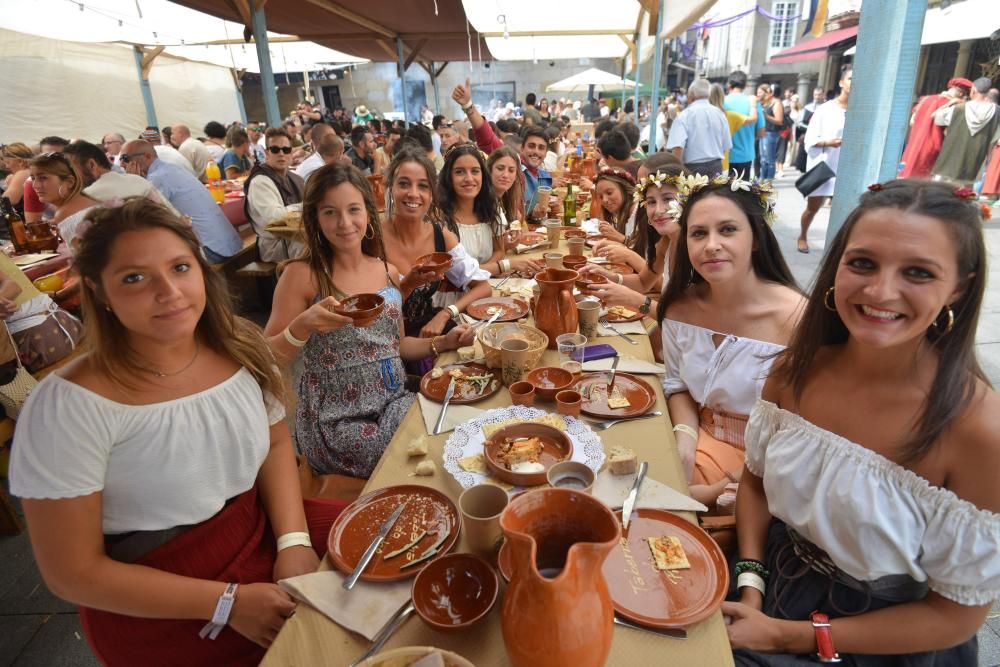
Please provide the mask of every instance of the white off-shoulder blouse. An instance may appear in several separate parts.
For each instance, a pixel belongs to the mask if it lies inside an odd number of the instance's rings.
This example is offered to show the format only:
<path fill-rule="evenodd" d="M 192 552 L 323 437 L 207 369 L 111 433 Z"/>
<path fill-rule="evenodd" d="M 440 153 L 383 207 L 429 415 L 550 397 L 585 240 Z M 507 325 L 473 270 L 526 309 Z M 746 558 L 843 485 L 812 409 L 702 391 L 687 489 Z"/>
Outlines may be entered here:
<path fill-rule="evenodd" d="M 885 576 L 905 574 L 948 599 L 963 605 L 985 605 L 1000 597 L 1000 514 L 983 510 L 871 450 L 817 426 L 762 399 L 751 412 L 745 436 L 747 470 L 762 478 L 770 512 L 826 553 L 841 570 L 858 580 L 871 581 Z"/>

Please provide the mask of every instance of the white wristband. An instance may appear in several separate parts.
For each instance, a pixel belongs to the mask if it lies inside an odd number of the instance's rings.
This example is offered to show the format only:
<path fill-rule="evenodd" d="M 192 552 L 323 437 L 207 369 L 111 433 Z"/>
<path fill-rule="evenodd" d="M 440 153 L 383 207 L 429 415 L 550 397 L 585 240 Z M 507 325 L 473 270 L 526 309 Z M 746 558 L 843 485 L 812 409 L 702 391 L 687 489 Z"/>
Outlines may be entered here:
<path fill-rule="evenodd" d="M 623 285 L 623 274 L 619 273 L 617 275 L 617 284 L 619 285 Z"/>
<path fill-rule="evenodd" d="M 219 599 L 211 621 L 204 626 L 199 633 L 200 638 L 216 639 L 220 632 L 226 625 L 235 602 L 235 598 L 238 584 L 229 582 Z"/>
<path fill-rule="evenodd" d="M 311 539 L 308 533 L 304 532 L 292 532 L 281 535 L 277 540 L 277 551 L 280 552 L 288 547 L 299 546 L 312 547 Z"/>
<path fill-rule="evenodd" d="M 765 581 L 760 575 L 754 572 L 743 572 L 737 576 L 737 588 L 738 590 L 744 587 L 751 587 L 757 589 L 763 596 L 765 593 Z"/>
<path fill-rule="evenodd" d="M 452 319 L 457 319 L 460 314 L 458 307 L 454 304 L 449 304 L 446 309 L 449 313 Z"/>
<path fill-rule="evenodd" d="M 673 430 L 676 434 L 678 432 L 686 434 L 693 438 L 696 442 L 699 438 L 697 430 L 687 425 L 688 424 L 679 423 L 673 426 Z"/>
<path fill-rule="evenodd" d="M 511 271 L 511 264 L 510 260 L 506 259 L 501 259 L 499 262 L 501 273 L 507 273 Z"/>
<path fill-rule="evenodd" d="M 304 347 L 307 343 L 307 340 L 301 340 L 297 338 L 290 332 L 290 328 L 286 327 L 282 332 L 285 339 L 288 343 L 295 347 L 300 348 Z"/>

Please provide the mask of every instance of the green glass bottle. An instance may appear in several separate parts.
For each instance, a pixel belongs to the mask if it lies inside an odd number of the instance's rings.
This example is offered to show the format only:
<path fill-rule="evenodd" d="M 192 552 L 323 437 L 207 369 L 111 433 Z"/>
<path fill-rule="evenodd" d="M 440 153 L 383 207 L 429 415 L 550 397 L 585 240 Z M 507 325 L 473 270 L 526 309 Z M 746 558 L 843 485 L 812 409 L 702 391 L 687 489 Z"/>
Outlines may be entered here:
<path fill-rule="evenodd" d="M 563 203 L 563 226 L 577 226 L 576 213 L 576 197 L 573 192 L 573 187 L 571 183 L 567 186 L 567 193 Z"/>

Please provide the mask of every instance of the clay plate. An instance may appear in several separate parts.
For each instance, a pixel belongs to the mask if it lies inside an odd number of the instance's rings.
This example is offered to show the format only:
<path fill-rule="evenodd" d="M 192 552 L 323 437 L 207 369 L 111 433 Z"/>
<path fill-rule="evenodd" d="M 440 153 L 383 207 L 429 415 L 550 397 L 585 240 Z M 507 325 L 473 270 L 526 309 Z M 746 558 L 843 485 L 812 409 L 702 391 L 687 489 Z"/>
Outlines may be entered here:
<path fill-rule="evenodd" d="M 609 311 L 606 315 L 607 320 L 612 323 L 624 323 L 638 321 L 643 319 L 644 315 L 638 312 L 638 310 L 630 307 L 629 310 L 634 310 L 635 314 L 631 316 L 627 317 L 620 315 L 613 314 Z"/>
<path fill-rule="evenodd" d="M 475 301 L 468 306 L 466 311 L 470 316 L 480 320 L 489 320 L 494 313 L 489 312 L 489 308 L 500 308 L 503 312 L 496 321 L 501 322 L 515 321 L 525 316 L 528 312 L 528 304 L 522 300 L 508 297 L 486 297 Z"/>
<path fill-rule="evenodd" d="M 547 234 L 538 232 L 528 231 L 522 231 L 518 240 L 518 245 L 531 246 L 547 240 Z"/>
<path fill-rule="evenodd" d="M 603 268 L 616 274 L 629 275 L 635 273 L 634 269 L 629 265 L 622 263 L 608 263 L 603 265 Z"/>
<path fill-rule="evenodd" d="M 617 419 L 635 417 L 646 413 L 655 405 L 656 397 L 654 390 L 648 383 L 634 375 L 622 372 L 616 374 L 615 385 L 629 400 L 631 406 L 624 408 L 610 408 L 607 404 L 607 393 L 605 389 L 610 379 L 610 372 L 593 372 L 584 374 L 575 387 L 584 397 L 581 410 L 584 414 L 603 419 Z"/>
<path fill-rule="evenodd" d="M 533 423 L 523 423 L 512 425 L 500 430 L 484 443 L 484 455 L 487 467 L 493 477 L 517 486 L 535 486 L 548 483 L 546 476 L 549 468 L 556 463 L 570 459 L 573 449 L 572 442 L 565 433 L 548 425 Z M 544 467 L 544 471 L 533 473 L 515 473 L 503 466 L 495 457 L 501 443 L 507 438 L 519 438 L 521 437 L 538 437 L 542 440 L 543 446 L 539 461 Z"/>
<path fill-rule="evenodd" d="M 483 559 L 475 555 L 462 553 L 447 555 L 434 560 L 417 575 L 412 584 L 412 598 L 415 610 L 426 623 L 436 629 L 447 632 L 460 631 L 473 625 L 484 618 L 495 604 L 499 589 L 499 581 L 493 568 Z"/>
<path fill-rule="evenodd" d="M 658 509 L 638 509 L 633 511 L 628 530 L 623 528 L 621 542 L 609 555 L 603 567 L 603 573 L 610 591 L 615 611 L 625 618 L 646 626 L 665 628 L 689 626 L 705 619 L 717 610 L 725 598 L 729 584 L 727 562 L 719 546 L 703 529 L 672 513 Z M 645 537 L 674 536 L 678 538 L 691 565 L 690 569 L 658 571 L 653 567 L 653 558 Z"/>
<path fill-rule="evenodd" d="M 380 489 L 363 496 L 347 507 L 337 518 L 331 530 L 328 542 L 329 555 L 336 568 L 345 573 L 352 572 L 360 558 L 376 536 L 381 525 L 402 502 L 409 500 L 408 505 L 361 576 L 361 580 L 386 582 L 401 580 L 414 576 L 427 564 L 449 551 L 457 540 L 461 525 L 460 515 L 454 503 L 444 494 L 432 488 L 418 485 L 401 485 Z M 437 541 L 440 535 L 429 533 L 436 526 L 447 533 L 448 537 L 439 548 L 438 555 L 418 565 L 400 570 L 401 566 L 419 557 Z M 418 544 L 405 553 L 385 561 L 383 556 L 407 544 L 425 529 L 429 532 Z"/>
<path fill-rule="evenodd" d="M 557 393 L 572 386 L 574 379 L 573 373 L 558 367 L 542 367 L 531 370 L 525 378 L 529 382 L 535 386 L 537 397 L 548 401 L 554 401 Z"/>
<path fill-rule="evenodd" d="M 480 393 L 476 393 L 474 385 L 456 382 L 455 394 L 451 400 L 451 404 L 467 404 L 477 402 L 490 396 L 497 391 L 500 378 L 497 372 L 490 370 L 487 366 L 476 363 L 457 363 L 440 367 L 444 373 L 438 378 L 431 378 L 432 369 L 421 378 L 420 387 L 420 393 L 429 399 L 438 402 L 443 402 L 451 378 L 448 372 L 453 369 L 460 369 L 467 375 L 493 374 L 494 380 Z"/>

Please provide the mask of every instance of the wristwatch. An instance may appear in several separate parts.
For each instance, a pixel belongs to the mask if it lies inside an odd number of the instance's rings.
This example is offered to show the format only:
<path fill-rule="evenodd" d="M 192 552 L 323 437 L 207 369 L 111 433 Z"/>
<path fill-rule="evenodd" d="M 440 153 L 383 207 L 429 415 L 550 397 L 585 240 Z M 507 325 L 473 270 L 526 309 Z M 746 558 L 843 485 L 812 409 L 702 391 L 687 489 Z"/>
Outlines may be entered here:
<path fill-rule="evenodd" d="M 842 661 L 834 646 L 831 628 L 831 624 L 828 616 L 815 610 L 810 616 L 811 621 L 814 628 L 817 644 L 817 653 L 815 657 L 820 663 L 839 663 Z"/>
<path fill-rule="evenodd" d="M 649 313 L 652 300 L 651 297 L 647 296 L 644 301 L 642 305 L 638 309 L 639 313 L 646 315 Z"/>

